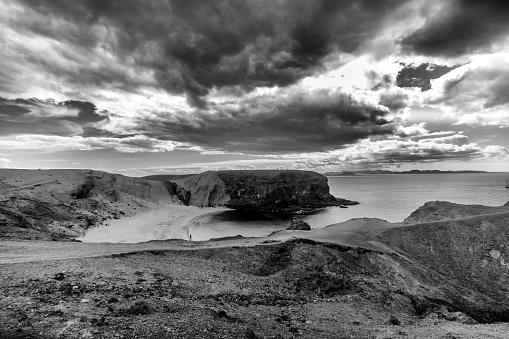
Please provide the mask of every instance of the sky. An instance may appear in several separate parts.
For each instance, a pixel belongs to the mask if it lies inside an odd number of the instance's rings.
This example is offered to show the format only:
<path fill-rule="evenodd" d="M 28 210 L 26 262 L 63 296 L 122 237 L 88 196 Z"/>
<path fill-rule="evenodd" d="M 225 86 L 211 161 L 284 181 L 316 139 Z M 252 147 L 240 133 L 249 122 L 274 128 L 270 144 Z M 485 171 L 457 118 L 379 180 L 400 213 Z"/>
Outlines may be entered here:
<path fill-rule="evenodd" d="M 488 0 L 351 0 L 243 0 L 108 0 L 0 0 L 0 168 L 90 168 L 136 176 L 170 173 L 197 173 L 205 170 L 287 168 L 325 172 L 377 169 L 401 170 L 420 169 L 509 171 L 509 1 Z"/>

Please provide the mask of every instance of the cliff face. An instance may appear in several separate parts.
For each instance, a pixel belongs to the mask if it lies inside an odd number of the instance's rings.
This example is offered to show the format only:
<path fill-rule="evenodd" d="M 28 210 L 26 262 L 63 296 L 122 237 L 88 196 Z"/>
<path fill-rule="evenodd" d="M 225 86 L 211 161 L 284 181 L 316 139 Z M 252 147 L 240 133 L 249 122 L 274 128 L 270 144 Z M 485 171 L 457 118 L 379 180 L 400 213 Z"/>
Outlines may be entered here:
<path fill-rule="evenodd" d="M 131 215 L 155 205 L 171 201 L 173 199 L 163 183 L 98 171 L 84 170 L 0 170 L 0 237 L 8 237 L 32 239 L 61 239 L 72 238 L 82 235 L 88 227 L 105 223 L 109 219 L 118 218 L 125 215 Z"/>
<path fill-rule="evenodd" d="M 302 210 L 353 203 L 345 200 L 337 199 L 330 194 L 326 177 L 317 173 L 308 171 L 294 171 L 266 170 L 264 171 L 228 171 L 208 172 L 173 181 L 178 187 L 189 192 L 189 205 L 202 206 L 224 206 L 239 210 L 279 213 L 290 213 Z"/>

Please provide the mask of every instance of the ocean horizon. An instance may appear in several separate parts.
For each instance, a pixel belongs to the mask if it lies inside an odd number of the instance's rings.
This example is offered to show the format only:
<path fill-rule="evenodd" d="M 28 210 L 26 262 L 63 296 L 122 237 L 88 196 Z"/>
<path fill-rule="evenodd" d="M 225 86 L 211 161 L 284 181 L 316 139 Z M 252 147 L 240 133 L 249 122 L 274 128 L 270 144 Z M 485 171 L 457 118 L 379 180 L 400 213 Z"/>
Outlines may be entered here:
<path fill-rule="evenodd" d="M 334 197 L 358 201 L 360 205 L 350 206 L 346 209 L 340 208 L 330 208 L 315 214 L 306 216 L 305 220 L 314 228 L 321 227 L 355 218 L 361 218 L 365 217 L 382 219 L 391 222 L 401 222 L 414 211 L 429 201 L 446 201 L 461 204 L 495 206 L 503 205 L 509 201 L 509 189 L 505 188 L 505 179 L 509 177 L 509 173 L 499 172 L 453 173 L 425 174 L 362 174 L 354 176 L 328 176 L 330 192 Z"/>

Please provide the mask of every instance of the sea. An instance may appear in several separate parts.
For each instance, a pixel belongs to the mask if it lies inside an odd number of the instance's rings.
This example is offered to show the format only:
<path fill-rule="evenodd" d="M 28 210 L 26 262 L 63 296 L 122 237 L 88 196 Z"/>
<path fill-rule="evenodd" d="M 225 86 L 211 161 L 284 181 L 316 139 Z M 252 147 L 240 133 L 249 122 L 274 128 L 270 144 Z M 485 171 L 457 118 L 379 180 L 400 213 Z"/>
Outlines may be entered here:
<path fill-rule="evenodd" d="M 509 189 L 505 187 L 506 181 L 509 177 L 509 173 L 476 173 L 411 174 L 373 174 L 350 176 L 328 176 L 329 192 L 336 197 L 357 201 L 360 205 L 348 206 L 349 208 L 331 207 L 310 215 L 303 216 L 303 220 L 310 224 L 311 228 L 318 228 L 356 218 L 377 218 L 392 222 L 401 222 L 421 206 L 430 201 L 446 201 L 461 204 L 467 204 L 493 206 L 500 206 L 509 202 Z M 255 218 L 251 220 L 242 220 L 233 214 L 222 213 L 215 216 L 207 223 L 193 228 L 193 236 L 198 240 L 207 240 L 211 238 L 239 235 L 246 236 L 266 236 L 274 231 L 281 230 L 288 224 L 289 220 L 272 220 L 261 218 Z"/>
<path fill-rule="evenodd" d="M 499 206 L 509 202 L 509 189 L 505 188 L 506 178 L 509 179 L 509 173 L 479 173 L 405 174 L 373 174 L 350 176 L 334 176 L 328 177 L 330 192 L 334 197 L 358 201 L 360 205 L 350 206 L 346 209 L 333 207 L 313 215 L 308 216 L 304 219 L 314 228 L 362 217 L 378 218 L 391 222 L 400 222 L 421 206 L 430 201 L 445 201 L 462 204 L 468 204 L 492 206 Z"/>

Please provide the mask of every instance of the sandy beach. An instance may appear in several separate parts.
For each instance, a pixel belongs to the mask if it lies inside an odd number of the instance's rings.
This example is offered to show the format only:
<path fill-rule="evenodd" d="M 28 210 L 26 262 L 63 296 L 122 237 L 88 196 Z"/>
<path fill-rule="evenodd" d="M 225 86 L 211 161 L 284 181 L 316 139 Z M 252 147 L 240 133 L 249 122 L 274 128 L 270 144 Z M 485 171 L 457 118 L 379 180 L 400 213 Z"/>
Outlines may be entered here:
<path fill-rule="evenodd" d="M 200 208 L 193 206 L 189 206 L 174 204 L 168 204 L 133 216 L 109 220 L 106 226 L 101 226 L 89 229 L 85 235 L 77 240 L 84 242 L 136 243 L 154 240 L 178 239 L 189 240 L 191 220 L 204 215 L 221 211 L 227 211 L 228 209 L 219 207 L 215 208 Z"/>

